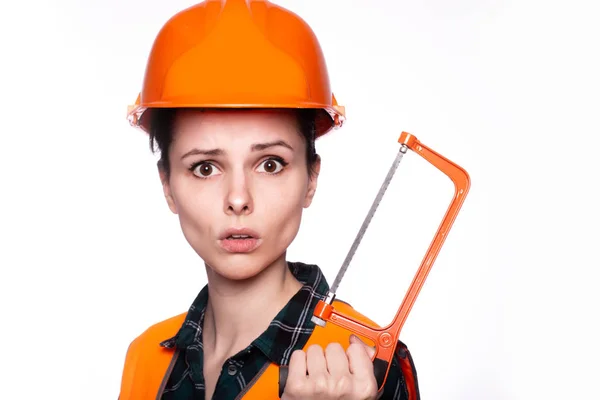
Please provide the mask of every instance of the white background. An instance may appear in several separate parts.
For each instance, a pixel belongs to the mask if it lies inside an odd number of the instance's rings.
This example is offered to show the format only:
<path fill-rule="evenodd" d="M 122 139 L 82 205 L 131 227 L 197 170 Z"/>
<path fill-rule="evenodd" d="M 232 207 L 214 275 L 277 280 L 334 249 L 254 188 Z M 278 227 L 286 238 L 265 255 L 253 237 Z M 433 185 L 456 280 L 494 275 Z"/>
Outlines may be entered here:
<path fill-rule="evenodd" d="M 278 0 L 307 20 L 318 35 L 327 58 L 334 94 L 347 109 L 348 124 L 316 143 L 324 162 L 315 204 L 306 212 L 300 234 L 290 250 L 290 259 L 320 264 L 331 283 L 397 151 L 397 138 L 403 129 L 466 169 L 472 177 L 471 191 L 400 336 L 415 357 L 423 399 L 600 399 L 598 327 L 599 207 L 600 28 L 597 1 L 492 0 L 420 1 Z M 181 234 L 177 219 L 166 207 L 145 135 L 127 125 L 124 113 L 140 91 L 147 54 L 158 30 L 169 17 L 194 1 L 107 0 L 3 1 L 0 7 L 0 174 L 0 296 L 1 312 L 0 399 L 117 399 L 125 352 L 130 341 L 153 323 L 186 310 L 206 281 L 204 268 Z M 405 157 L 339 291 L 339 297 L 384 325 L 393 317 L 452 196 L 451 181 L 411 151 Z"/>

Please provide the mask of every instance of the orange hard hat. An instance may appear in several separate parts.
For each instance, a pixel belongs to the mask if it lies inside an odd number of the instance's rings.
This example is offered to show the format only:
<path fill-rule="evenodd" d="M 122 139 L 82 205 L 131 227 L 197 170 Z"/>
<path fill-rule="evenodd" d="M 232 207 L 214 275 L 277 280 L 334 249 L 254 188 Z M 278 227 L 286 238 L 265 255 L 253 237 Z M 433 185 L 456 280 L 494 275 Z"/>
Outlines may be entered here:
<path fill-rule="evenodd" d="M 153 108 L 306 108 L 323 110 L 317 113 L 316 137 L 320 137 L 332 129 L 341 127 L 345 119 L 345 108 L 338 105 L 331 89 L 325 58 L 317 38 L 308 24 L 294 13 L 266 0 L 206 0 L 176 14 L 167 21 L 156 37 L 148 59 L 142 89 L 134 105 L 129 107 L 127 117 L 131 124 L 149 132 L 149 114 Z"/>

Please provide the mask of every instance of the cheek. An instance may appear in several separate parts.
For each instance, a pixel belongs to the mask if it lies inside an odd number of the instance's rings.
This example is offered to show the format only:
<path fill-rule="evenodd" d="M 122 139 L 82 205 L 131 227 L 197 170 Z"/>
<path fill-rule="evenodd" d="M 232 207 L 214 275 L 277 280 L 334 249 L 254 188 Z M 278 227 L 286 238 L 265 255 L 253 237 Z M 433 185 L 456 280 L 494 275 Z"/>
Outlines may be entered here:
<path fill-rule="evenodd" d="M 290 241 L 296 234 L 299 227 L 307 188 L 306 181 L 299 176 L 295 176 L 283 181 L 261 187 L 257 190 L 255 199 L 258 210 L 255 211 L 267 222 L 273 236 L 274 233 L 282 241 Z"/>
<path fill-rule="evenodd" d="M 174 200 L 177 207 L 180 224 L 184 235 L 193 246 L 203 243 L 203 238 L 210 234 L 211 228 L 214 224 L 214 219 L 217 214 L 215 208 L 219 206 L 215 203 L 215 194 L 210 192 L 210 186 L 202 186 L 183 179 L 172 184 L 172 191 Z"/>

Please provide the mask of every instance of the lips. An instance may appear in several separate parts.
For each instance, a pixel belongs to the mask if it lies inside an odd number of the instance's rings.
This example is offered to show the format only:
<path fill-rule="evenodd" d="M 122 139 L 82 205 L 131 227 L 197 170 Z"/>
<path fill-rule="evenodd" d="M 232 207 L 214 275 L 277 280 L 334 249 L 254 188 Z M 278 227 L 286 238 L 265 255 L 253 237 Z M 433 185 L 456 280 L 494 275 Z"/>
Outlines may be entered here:
<path fill-rule="evenodd" d="M 220 234 L 218 244 L 226 251 L 232 253 L 248 253 L 256 249 L 262 242 L 257 232 L 247 228 L 229 228 Z"/>
<path fill-rule="evenodd" d="M 242 227 L 240 228 L 229 228 L 222 232 L 219 236 L 219 240 L 232 239 L 240 240 L 241 239 L 259 239 L 259 234 L 251 229 Z"/>

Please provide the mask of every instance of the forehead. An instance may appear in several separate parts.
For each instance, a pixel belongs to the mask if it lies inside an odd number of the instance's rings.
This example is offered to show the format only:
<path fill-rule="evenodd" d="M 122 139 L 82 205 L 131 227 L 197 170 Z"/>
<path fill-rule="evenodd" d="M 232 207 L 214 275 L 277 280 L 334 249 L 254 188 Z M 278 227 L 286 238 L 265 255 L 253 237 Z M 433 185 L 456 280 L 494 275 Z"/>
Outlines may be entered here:
<path fill-rule="evenodd" d="M 223 148 L 234 146 L 248 146 L 253 143 L 277 140 L 284 140 L 293 144 L 301 143 L 302 139 L 299 130 L 299 124 L 297 114 L 291 110 L 245 110 L 241 109 L 229 110 L 183 110 L 177 113 L 173 127 L 173 146 L 178 148 L 201 145 L 208 146 L 217 146 Z"/>

